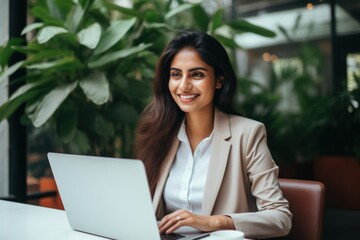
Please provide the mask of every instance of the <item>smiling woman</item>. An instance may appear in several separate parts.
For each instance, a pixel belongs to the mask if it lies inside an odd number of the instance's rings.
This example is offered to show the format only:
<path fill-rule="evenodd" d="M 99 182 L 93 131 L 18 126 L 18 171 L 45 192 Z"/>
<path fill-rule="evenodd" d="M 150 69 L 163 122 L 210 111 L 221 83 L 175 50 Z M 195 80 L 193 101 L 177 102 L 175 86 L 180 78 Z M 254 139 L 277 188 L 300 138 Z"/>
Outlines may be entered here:
<path fill-rule="evenodd" d="M 182 111 L 185 112 L 194 114 L 196 112 L 200 114 L 213 115 L 214 108 L 213 107 L 213 102 L 215 90 L 221 86 L 220 78 L 216 81 L 214 71 L 211 66 L 210 66 L 204 62 L 196 51 L 192 49 L 183 49 L 174 58 L 172 62 L 169 83 L 169 89 L 173 98 Z"/>
<path fill-rule="evenodd" d="M 136 148 L 137 158 L 144 161 L 148 176 L 155 209 L 159 222 L 159 232 L 168 234 L 183 226 L 189 226 L 205 232 L 228 229 L 243 231 L 246 238 L 266 238 L 286 235 L 290 231 L 292 214 L 290 213 L 288 201 L 284 198 L 278 184 L 278 168 L 272 158 L 266 143 L 266 133 L 264 125 L 253 120 L 235 115 L 232 104 L 236 87 L 236 77 L 228 56 L 222 45 L 214 38 L 205 33 L 197 31 L 187 31 L 179 34 L 168 44 L 157 63 L 156 72 L 153 82 L 154 98 L 144 111 L 137 129 Z"/>

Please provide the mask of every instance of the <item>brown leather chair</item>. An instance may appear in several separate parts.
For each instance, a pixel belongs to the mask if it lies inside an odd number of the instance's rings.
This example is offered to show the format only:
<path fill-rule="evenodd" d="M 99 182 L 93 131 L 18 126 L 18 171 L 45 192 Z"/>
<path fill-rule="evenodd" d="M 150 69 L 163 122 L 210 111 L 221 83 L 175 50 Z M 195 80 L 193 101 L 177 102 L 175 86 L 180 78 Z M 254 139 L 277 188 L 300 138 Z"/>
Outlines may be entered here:
<path fill-rule="evenodd" d="M 292 224 L 292 228 L 288 236 L 280 239 L 288 239 L 295 240 L 299 239 L 304 240 L 318 240 L 322 239 L 324 204 L 325 187 L 321 182 L 305 180 L 291 179 L 279 178 L 280 188 L 282 189 L 284 197 L 289 201 L 291 211 L 293 215 Z"/>

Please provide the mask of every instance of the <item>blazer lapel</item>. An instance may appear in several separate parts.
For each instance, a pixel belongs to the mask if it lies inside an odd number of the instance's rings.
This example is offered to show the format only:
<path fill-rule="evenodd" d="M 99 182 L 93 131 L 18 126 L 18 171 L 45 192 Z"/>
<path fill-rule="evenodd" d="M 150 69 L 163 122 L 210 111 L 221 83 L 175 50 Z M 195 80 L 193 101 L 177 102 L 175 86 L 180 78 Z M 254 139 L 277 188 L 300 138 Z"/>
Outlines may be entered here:
<path fill-rule="evenodd" d="M 208 170 L 203 199 L 202 208 L 202 214 L 210 215 L 214 206 L 217 197 L 222 181 L 225 171 L 231 146 L 231 144 L 227 141 L 231 136 L 229 117 L 228 115 L 221 112 L 216 109 L 215 113 L 214 130 L 213 140 L 211 148 L 211 155 Z"/>

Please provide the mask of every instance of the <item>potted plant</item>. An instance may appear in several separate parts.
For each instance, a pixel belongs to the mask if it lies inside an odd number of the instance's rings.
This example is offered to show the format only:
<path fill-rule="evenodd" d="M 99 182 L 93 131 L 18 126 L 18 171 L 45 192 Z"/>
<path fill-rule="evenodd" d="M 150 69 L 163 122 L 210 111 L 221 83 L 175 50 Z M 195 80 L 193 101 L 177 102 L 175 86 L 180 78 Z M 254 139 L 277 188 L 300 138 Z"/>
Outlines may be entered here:
<path fill-rule="evenodd" d="M 327 118 L 329 122 L 321 128 L 321 137 L 319 140 L 320 146 L 318 156 L 315 162 L 314 171 L 314 176 L 316 180 L 323 182 L 326 186 L 326 202 L 328 207 L 333 208 L 352 209 L 359 210 L 360 194 L 360 190 L 354 186 L 360 181 L 360 135 L 358 134 L 360 131 L 360 76 L 354 76 L 357 87 L 349 91 L 345 87 L 334 96 L 331 100 L 331 104 L 328 110 Z"/>

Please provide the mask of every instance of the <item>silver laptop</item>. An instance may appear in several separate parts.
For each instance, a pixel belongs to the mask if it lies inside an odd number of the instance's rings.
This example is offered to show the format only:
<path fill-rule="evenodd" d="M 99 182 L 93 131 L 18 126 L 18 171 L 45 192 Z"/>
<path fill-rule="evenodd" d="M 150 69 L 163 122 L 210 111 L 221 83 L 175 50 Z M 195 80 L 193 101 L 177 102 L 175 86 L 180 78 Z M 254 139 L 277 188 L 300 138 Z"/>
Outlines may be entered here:
<path fill-rule="evenodd" d="M 145 170 L 143 163 L 139 160 L 76 155 L 53 153 L 48 153 L 48 157 L 50 164 L 67 216 L 70 226 L 75 230 L 104 237 L 113 239 L 136 240 L 145 240 L 175 239 L 174 236 L 160 236 L 158 230 Z M 177 239 L 198 239 L 209 234 L 202 233 L 194 229 L 186 227 L 187 228 L 180 228 L 176 233 L 182 235 Z"/>

